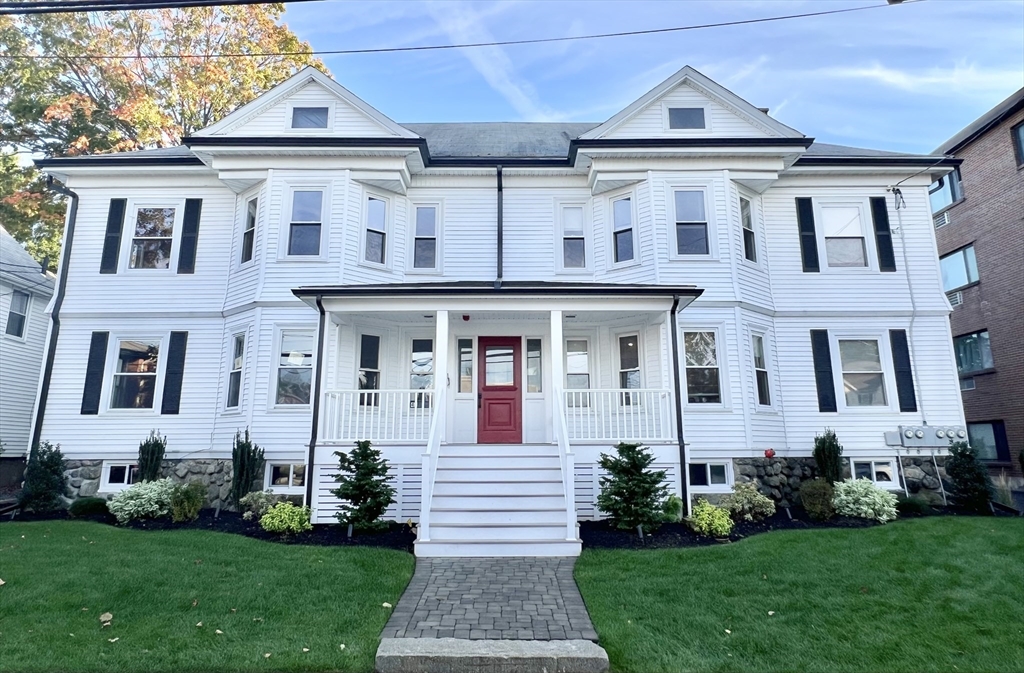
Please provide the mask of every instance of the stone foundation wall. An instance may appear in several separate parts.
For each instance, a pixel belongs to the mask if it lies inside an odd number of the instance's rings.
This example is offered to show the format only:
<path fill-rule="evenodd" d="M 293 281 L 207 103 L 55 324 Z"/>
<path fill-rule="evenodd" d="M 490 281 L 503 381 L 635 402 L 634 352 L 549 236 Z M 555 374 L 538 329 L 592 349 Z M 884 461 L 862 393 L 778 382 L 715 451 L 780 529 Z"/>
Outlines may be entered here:
<path fill-rule="evenodd" d="M 925 498 L 932 504 L 943 505 L 942 486 L 948 495 L 950 485 L 945 470 L 946 456 L 936 456 L 935 460 L 938 465 L 938 473 L 930 456 L 926 457 L 901 457 L 901 472 L 905 481 L 907 489 L 911 495 L 917 495 Z"/>
<path fill-rule="evenodd" d="M 178 483 L 199 482 L 207 488 L 207 506 L 227 508 L 232 476 L 232 465 L 231 460 L 203 459 L 195 460 L 164 460 L 161 467 L 161 478 L 169 477 Z M 65 507 L 77 498 L 97 495 L 101 482 L 102 460 L 68 460 L 65 475 L 67 479 L 64 501 Z M 258 484 L 255 488 L 262 488 L 262 484 Z"/>

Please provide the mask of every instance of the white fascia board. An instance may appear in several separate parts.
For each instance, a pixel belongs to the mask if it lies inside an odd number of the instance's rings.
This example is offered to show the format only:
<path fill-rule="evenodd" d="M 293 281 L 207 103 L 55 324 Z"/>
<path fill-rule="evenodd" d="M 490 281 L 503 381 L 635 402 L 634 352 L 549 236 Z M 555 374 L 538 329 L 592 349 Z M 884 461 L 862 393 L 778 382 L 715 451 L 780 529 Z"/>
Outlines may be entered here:
<path fill-rule="evenodd" d="M 607 171 L 591 170 L 588 180 L 588 186 L 591 190 L 591 192 L 594 196 L 616 189 L 621 188 L 642 182 L 647 179 L 648 175 L 647 171 Z"/>
<path fill-rule="evenodd" d="M 511 296 L 503 297 L 489 296 L 427 295 L 417 294 L 412 296 L 384 298 L 379 297 L 323 297 L 322 302 L 326 311 L 342 313 L 372 313 L 405 312 L 423 313 L 438 310 L 445 310 L 462 313 L 508 311 L 512 312 L 527 311 L 541 312 L 555 310 L 570 311 L 623 311 L 659 313 L 669 310 L 672 305 L 672 297 L 667 295 L 663 297 L 640 296 L 634 297 L 612 297 L 567 295 L 563 296 Z M 304 297 L 305 303 L 315 306 L 315 297 Z M 681 307 L 687 298 L 681 297 L 680 302 Z"/>
<path fill-rule="evenodd" d="M 105 168 L 92 166 L 72 169 L 60 169 L 64 176 L 61 181 L 70 189 L 96 188 L 107 189 L 114 187 L 120 188 L 171 187 L 194 188 L 200 187 L 223 188 L 222 184 L 218 181 L 216 172 L 205 166 L 179 167 L 158 167 L 122 166 Z M 45 169 L 46 173 L 60 179 L 58 174 Z"/>
<path fill-rule="evenodd" d="M 351 180 L 403 195 L 406 195 L 410 182 L 410 173 L 404 166 L 399 170 L 353 170 L 350 174 Z"/>

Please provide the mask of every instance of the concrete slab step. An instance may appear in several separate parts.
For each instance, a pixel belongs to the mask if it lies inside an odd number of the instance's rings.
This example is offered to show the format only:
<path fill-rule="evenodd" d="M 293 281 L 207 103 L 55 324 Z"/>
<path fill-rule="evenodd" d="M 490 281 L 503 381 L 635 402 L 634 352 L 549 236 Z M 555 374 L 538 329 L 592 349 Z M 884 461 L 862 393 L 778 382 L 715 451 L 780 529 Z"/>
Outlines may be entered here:
<path fill-rule="evenodd" d="M 492 672 L 545 673 L 603 673 L 609 669 L 607 653 L 595 643 L 583 640 L 542 641 L 522 640 L 466 640 L 450 638 L 384 638 L 376 653 L 375 666 L 376 673 L 472 673 L 482 671 Z"/>

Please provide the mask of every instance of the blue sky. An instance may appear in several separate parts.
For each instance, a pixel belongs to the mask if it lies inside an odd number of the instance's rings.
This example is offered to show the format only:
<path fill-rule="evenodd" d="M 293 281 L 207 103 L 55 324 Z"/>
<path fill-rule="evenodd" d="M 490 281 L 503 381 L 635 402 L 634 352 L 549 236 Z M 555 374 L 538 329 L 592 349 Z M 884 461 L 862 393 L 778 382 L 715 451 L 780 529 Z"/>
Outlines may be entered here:
<path fill-rule="evenodd" d="M 1024 84 L 1024 0 L 927 0 L 916 3 L 830 16 L 665 34 L 548 44 L 391 54 L 334 56 L 323 59 L 336 80 L 398 122 L 461 121 L 604 121 L 682 66 L 692 66 L 785 123 L 821 141 L 899 151 L 928 152 Z M 368 2 L 331 1 L 288 5 L 285 22 L 316 49 L 347 49 L 508 40 L 651 29 L 880 4 L 885 0 L 754 1 L 640 0 L 629 1 Z"/>

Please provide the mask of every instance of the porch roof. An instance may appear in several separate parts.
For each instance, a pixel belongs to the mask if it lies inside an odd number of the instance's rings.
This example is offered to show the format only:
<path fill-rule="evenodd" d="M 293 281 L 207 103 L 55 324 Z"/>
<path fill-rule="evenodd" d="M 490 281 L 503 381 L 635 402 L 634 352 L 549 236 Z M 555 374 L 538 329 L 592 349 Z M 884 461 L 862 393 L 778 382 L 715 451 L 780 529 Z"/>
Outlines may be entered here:
<path fill-rule="evenodd" d="M 690 285 L 667 285 L 525 281 L 503 281 L 499 284 L 491 281 L 452 281 L 447 282 L 393 283 L 348 285 L 306 286 L 293 289 L 293 294 L 301 299 L 313 299 L 318 297 L 393 297 L 436 296 L 460 296 L 493 298 L 521 296 L 658 297 L 685 297 L 691 301 L 703 294 L 703 289 Z"/>

